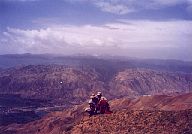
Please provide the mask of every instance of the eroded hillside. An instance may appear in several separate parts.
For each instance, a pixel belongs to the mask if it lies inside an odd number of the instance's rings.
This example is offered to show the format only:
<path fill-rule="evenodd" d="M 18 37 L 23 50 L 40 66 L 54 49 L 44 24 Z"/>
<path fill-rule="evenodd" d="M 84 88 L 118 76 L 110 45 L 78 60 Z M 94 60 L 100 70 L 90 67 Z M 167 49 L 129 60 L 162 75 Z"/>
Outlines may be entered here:
<path fill-rule="evenodd" d="M 18 94 L 22 96 L 22 97 L 43 99 L 47 100 L 56 101 L 54 102 L 68 105 L 66 104 L 71 104 L 82 103 L 93 90 L 99 91 L 103 91 L 103 82 L 99 80 L 99 74 L 93 70 L 86 70 L 86 71 L 81 69 L 73 68 L 57 65 L 48 65 L 50 66 L 39 65 L 35 66 L 31 65 L 29 66 L 18 68 L 14 68 L 3 71 L 0 74 L 0 93 L 7 94 Z"/>
<path fill-rule="evenodd" d="M 114 75 L 112 75 L 109 81 L 104 81 L 105 74 L 101 71 L 96 71 L 96 69 L 88 67 L 84 68 L 67 67 L 62 65 L 32 65 L 28 66 L 8 69 L 0 72 L 0 94 L 14 94 L 21 95 L 21 97 L 44 99 L 50 100 L 61 104 L 79 104 L 86 100 L 90 94 L 94 92 L 101 91 L 110 99 L 120 97 L 126 96 L 133 97 L 143 95 L 167 94 L 172 93 L 183 93 L 190 92 L 192 88 L 192 74 L 182 73 L 178 73 L 162 72 L 153 70 L 145 69 L 128 69 L 118 72 Z"/>
<path fill-rule="evenodd" d="M 192 88 L 192 74 L 180 73 L 162 72 L 153 70 L 145 69 L 126 69 L 126 70 L 118 72 L 113 78 L 110 83 L 110 91 L 111 93 L 121 97 L 126 95 L 131 97 L 132 96 L 148 95 L 163 94 L 183 93 L 191 92 Z"/>

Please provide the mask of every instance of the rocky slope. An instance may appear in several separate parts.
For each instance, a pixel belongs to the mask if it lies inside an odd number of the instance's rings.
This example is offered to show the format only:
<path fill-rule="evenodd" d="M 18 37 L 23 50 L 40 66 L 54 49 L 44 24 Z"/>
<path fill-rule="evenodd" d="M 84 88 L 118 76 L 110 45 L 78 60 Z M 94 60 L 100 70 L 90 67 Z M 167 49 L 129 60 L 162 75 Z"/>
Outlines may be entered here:
<path fill-rule="evenodd" d="M 65 116 L 61 115 L 55 113 L 55 115 L 48 118 L 43 121 L 39 121 L 33 122 L 23 126 L 19 125 L 13 125 L 6 128 L 0 128 L 0 132 L 4 134 L 61 134 L 86 134 L 95 133 L 108 134 L 115 133 L 113 134 L 120 133 L 128 133 L 133 134 L 137 133 L 142 134 L 148 133 L 151 134 L 155 133 L 160 134 L 158 133 L 169 134 L 173 133 L 176 134 L 181 134 L 185 133 L 188 134 L 192 132 L 192 110 L 176 111 L 178 112 L 172 111 L 151 111 L 147 110 L 143 111 L 121 110 L 109 115 L 100 115 L 89 118 L 84 116 L 81 120 L 75 123 L 71 123 L 74 121 L 70 118 L 65 118 Z"/>
<path fill-rule="evenodd" d="M 143 96 L 131 99 L 129 98 L 113 99 L 115 100 L 110 101 L 110 105 L 111 105 L 113 110 L 123 109 L 136 110 L 159 110 L 172 111 L 176 111 L 183 110 L 192 109 L 192 93 L 186 93 L 188 94 L 176 95 L 165 95 Z"/>
<path fill-rule="evenodd" d="M 22 124 L 14 124 L 2 127 L 0 127 L 0 132 L 6 134 L 46 134 L 56 134 L 71 133 L 75 134 L 88 133 L 147 133 L 166 133 L 164 134 L 173 133 L 177 134 L 182 133 L 192 133 L 192 94 L 183 94 L 185 95 L 169 96 L 161 96 L 163 95 L 143 97 L 131 100 L 126 98 L 122 99 L 117 99 L 110 102 L 111 106 L 113 110 L 113 114 L 105 115 L 97 115 L 92 117 L 88 117 L 88 115 L 82 110 L 88 105 L 85 104 L 71 108 L 62 112 L 54 112 L 47 115 L 41 119 L 36 121 L 21 125 Z M 180 107 L 181 103 L 183 105 L 187 104 L 187 107 Z M 168 103 L 164 102 L 168 101 Z"/>
<path fill-rule="evenodd" d="M 82 134 L 98 133 L 103 134 L 118 134 L 122 133 L 137 134 L 147 134 L 145 133 L 154 134 L 174 134 L 172 133 L 177 134 L 192 133 L 192 111 L 190 110 L 176 112 L 174 111 L 133 111 L 121 110 L 123 111 L 114 112 L 113 114 L 109 115 L 102 115 L 97 117 L 93 117 L 88 119 L 84 119 L 70 131 L 72 132 L 70 133 L 77 134 L 75 133 Z"/>
<path fill-rule="evenodd" d="M 111 93 L 121 97 L 127 95 L 131 97 L 132 96 L 147 95 L 164 94 L 181 93 L 191 92 L 192 88 L 192 74 L 180 73 L 162 72 L 153 70 L 145 69 L 126 69 L 126 70 L 118 72 L 113 78 L 110 83 L 110 91 Z"/>

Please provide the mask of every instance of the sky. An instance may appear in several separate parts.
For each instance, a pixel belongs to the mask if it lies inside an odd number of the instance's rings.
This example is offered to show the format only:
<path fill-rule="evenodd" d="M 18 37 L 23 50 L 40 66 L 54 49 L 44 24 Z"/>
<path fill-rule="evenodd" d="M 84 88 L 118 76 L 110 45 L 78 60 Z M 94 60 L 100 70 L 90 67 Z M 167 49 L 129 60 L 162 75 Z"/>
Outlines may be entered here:
<path fill-rule="evenodd" d="M 40 54 L 45 53 L 69 55 L 79 54 L 94 55 L 101 55 L 124 56 L 140 58 L 174 59 L 192 61 L 192 0 L 0 0 L 0 54 L 18 54 L 27 53 Z"/>

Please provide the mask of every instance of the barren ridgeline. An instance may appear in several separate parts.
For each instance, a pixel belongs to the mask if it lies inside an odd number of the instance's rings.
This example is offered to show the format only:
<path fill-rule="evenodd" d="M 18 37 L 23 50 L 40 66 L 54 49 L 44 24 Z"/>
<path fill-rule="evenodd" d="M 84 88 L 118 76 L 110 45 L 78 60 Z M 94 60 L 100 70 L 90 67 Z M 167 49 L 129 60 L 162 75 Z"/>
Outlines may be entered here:
<path fill-rule="evenodd" d="M 191 133 L 192 123 L 191 121 L 192 117 L 192 110 L 191 112 L 192 104 L 192 93 L 183 95 L 173 96 L 160 95 L 154 96 L 145 96 L 140 98 L 134 99 L 130 99 L 126 98 L 113 100 L 109 102 L 113 112 L 112 114 L 95 115 L 89 118 L 88 114 L 83 111 L 87 104 L 80 105 L 63 111 L 57 112 L 53 112 L 45 116 L 41 119 L 24 124 L 14 124 L 0 127 L 0 131 L 3 133 L 7 133 L 26 134 L 24 133 L 33 134 L 38 134 L 51 133 L 55 134 L 72 133 L 76 134 L 77 133 L 81 134 L 86 133 L 135 133 Z"/>

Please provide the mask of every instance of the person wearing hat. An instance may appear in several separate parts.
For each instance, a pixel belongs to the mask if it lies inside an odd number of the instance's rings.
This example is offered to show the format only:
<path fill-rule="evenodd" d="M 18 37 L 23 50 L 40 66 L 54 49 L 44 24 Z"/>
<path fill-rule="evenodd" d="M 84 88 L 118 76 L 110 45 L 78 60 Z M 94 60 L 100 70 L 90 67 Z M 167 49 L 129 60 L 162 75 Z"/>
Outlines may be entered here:
<path fill-rule="evenodd" d="M 94 102 L 90 99 L 88 102 L 89 104 L 89 108 L 85 108 L 85 112 L 89 113 L 89 116 L 91 116 L 95 114 L 95 106 Z"/>
<path fill-rule="evenodd" d="M 91 97 L 90 97 L 95 104 L 96 105 L 97 105 L 99 101 L 96 95 L 94 94 L 92 94 Z"/>
<path fill-rule="evenodd" d="M 99 102 L 101 102 L 102 94 L 101 92 L 97 92 L 97 98 L 98 102 L 97 100 L 96 111 L 97 113 L 101 113 L 101 104 L 103 104 Z"/>
<path fill-rule="evenodd" d="M 91 111 L 91 115 L 97 114 L 96 113 L 96 107 L 98 103 L 98 100 L 96 96 L 94 95 L 96 94 L 92 94 L 90 97 L 89 104 Z"/>

